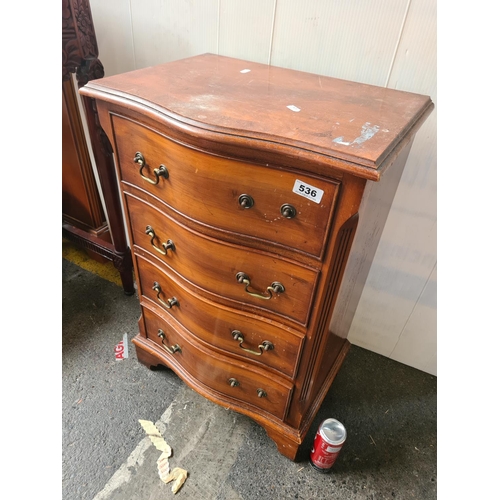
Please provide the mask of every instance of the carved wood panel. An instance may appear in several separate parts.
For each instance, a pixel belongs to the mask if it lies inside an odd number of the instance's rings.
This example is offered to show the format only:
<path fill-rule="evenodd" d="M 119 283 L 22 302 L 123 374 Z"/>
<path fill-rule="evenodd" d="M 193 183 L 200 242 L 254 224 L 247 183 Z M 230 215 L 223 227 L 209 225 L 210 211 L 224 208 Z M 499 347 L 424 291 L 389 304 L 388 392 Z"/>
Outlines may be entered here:
<path fill-rule="evenodd" d="M 74 72 L 80 88 L 90 80 L 102 78 L 104 74 L 104 68 L 98 57 L 98 47 L 90 7 L 89 0 L 62 0 L 62 26 L 63 140 L 62 186 L 63 190 L 63 235 L 75 242 L 88 251 L 96 259 L 104 258 L 112 261 L 120 273 L 125 294 L 135 294 L 133 279 L 131 257 L 126 237 L 117 185 L 109 175 L 115 170 L 109 144 L 100 126 L 92 99 L 83 96 L 83 104 L 103 198 L 108 218 L 107 223 L 93 170 L 77 100 L 71 79 Z"/>

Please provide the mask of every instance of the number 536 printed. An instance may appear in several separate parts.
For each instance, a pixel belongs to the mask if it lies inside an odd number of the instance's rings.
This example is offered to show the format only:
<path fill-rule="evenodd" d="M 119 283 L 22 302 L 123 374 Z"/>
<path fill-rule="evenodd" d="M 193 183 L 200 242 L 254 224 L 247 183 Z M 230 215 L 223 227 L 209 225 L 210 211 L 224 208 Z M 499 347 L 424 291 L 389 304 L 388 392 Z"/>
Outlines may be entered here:
<path fill-rule="evenodd" d="M 319 204 L 322 198 L 324 191 L 316 187 L 310 185 L 304 182 L 297 179 L 295 183 L 292 191 L 297 194 L 306 198 L 314 202 Z"/>

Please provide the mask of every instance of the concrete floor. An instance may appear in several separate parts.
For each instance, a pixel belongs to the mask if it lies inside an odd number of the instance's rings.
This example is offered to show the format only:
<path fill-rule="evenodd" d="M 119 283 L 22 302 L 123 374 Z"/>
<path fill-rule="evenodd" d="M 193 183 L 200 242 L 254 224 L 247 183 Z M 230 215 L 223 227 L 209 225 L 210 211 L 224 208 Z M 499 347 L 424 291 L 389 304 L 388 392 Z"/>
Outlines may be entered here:
<path fill-rule="evenodd" d="M 262 428 L 248 418 L 209 402 L 186 386 L 170 370 L 150 371 L 137 361 L 134 347 L 130 343 L 128 360 L 115 361 L 114 348 L 127 332 L 129 341 L 137 332 L 137 321 L 140 314 L 137 296 L 124 296 L 121 287 L 63 259 L 62 308 L 62 499 L 67 500 L 150 500 L 173 498 L 195 500 L 306 499 L 435 499 L 437 495 L 436 377 L 424 373 L 353 345 L 312 426 L 296 464 L 280 455 Z M 318 473 L 308 465 L 308 454 L 316 429 L 321 421 L 329 417 L 338 418 L 347 428 L 347 441 L 332 471 L 327 474 Z M 158 477 L 156 461 L 160 453 L 147 438 L 138 419 L 154 421 L 173 450 L 170 465 L 184 468 L 190 473 L 187 481 L 176 495 Z"/>

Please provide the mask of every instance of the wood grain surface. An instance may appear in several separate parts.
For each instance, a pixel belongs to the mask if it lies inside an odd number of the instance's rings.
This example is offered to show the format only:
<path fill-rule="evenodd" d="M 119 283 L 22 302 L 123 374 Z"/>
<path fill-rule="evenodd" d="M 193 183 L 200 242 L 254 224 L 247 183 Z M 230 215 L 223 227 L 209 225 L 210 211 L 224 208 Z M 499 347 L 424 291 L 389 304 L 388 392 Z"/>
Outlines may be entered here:
<path fill-rule="evenodd" d="M 113 128 L 118 146 L 116 156 L 119 163 L 123 182 L 144 190 L 159 198 L 171 208 L 189 218 L 211 226 L 296 249 L 316 257 L 321 257 L 328 228 L 331 222 L 339 183 L 275 168 L 249 164 L 212 155 L 181 145 L 150 129 L 127 118 L 112 115 Z M 297 214 L 292 218 L 286 218 L 281 211 L 281 207 L 287 204 L 293 206 Z M 242 206 L 239 199 L 243 194 L 252 198 L 254 204 L 247 209 Z M 162 164 L 168 170 L 168 179 L 160 175 L 157 180 L 154 173 Z M 145 168 L 141 169 L 134 159 L 137 152 L 142 154 L 146 162 Z M 293 192 L 297 181 L 304 185 L 303 192 Z M 308 191 L 316 196 L 306 197 Z M 157 183 L 152 185 L 147 179 Z"/>
<path fill-rule="evenodd" d="M 246 309 L 251 306 L 260 310 L 263 315 L 273 318 L 284 317 L 301 325 L 307 325 L 310 313 L 318 275 L 317 271 L 278 258 L 270 254 L 254 251 L 212 239 L 190 230 L 171 219 L 158 209 L 131 195 L 127 195 L 127 209 L 132 227 L 132 244 L 138 246 L 156 257 L 178 276 L 221 299 L 232 301 L 234 305 Z M 245 289 L 245 284 L 237 282 L 236 275 L 240 272 L 246 273 L 250 280 L 249 291 L 266 297 L 270 294 L 265 290 L 274 282 L 280 282 L 286 290 L 282 293 L 273 294 L 270 300 L 252 296 Z M 166 255 L 160 254 L 154 247 L 161 248 L 168 240 L 172 240 L 176 250 L 169 250 Z M 146 232 L 146 226 L 153 227 L 156 236 L 151 243 L 151 238 Z"/>
<path fill-rule="evenodd" d="M 210 54 L 204 54 L 189 58 L 110 77 L 88 85 L 84 93 L 92 93 L 92 89 L 105 94 L 121 96 L 167 114 L 182 122 L 202 128 L 291 145 L 360 164 L 375 170 L 410 129 L 433 105 L 429 97 L 417 94 L 343 80 Z"/>
<path fill-rule="evenodd" d="M 233 361 L 225 356 L 218 355 L 211 351 L 205 349 L 192 338 L 182 334 L 180 329 L 175 327 L 148 309 L 143 307 L 144 318 L 146 327 L 146 337 L 161 346 L 171 363 L 179 364 L 201 383 L 237 401 L 242 401 L 283 419 L 288 406 L 293 384 L 276 376 L 270 378 L 264 371 Z M 180 350 L 172 354 L 164 349 L 164 345 L 170 348 L 175 345 L 179 346 Z M 158 334 L 159 329 L 163 331 L 165 335 L 164 344 Z M 257 392 L 258 388 L 265 391 L 265 396 L 259 397 Z M 238 382 L 234 386 L 230 385 L 230 379 L 234 379 Z"/>
<path fill-rule="evenodd" d="M 155 261 L 144 256 L 137 255 L 137 262 L 141 287 L 141 301 L 149 304 L 148 300 L 159 306 L 170 317 L 207 344 L 268 369 L 272 368 L 289 377 L 293 377 L 296 371 L 304 335 L 264 318 L 242 313 L 236 309 L 227 308 L 197 295 L 167 274 Z M 165 302 L 170 298 L 175 297 L 179 303 L 168 310 L 158 299 L 158 297 Z M 272 342 L 273 348 L 259 355 L 259 345 L 266 341 Z M 240 331 L 244 339 L 241 349 L 238 341 L 234 339 L 232 333 L 235 329 Z M 160 294 L 152 288 L 155 282 L 159 284 L 161 289 Z M 244 347 L 252 352 L 244 351 Z"/>

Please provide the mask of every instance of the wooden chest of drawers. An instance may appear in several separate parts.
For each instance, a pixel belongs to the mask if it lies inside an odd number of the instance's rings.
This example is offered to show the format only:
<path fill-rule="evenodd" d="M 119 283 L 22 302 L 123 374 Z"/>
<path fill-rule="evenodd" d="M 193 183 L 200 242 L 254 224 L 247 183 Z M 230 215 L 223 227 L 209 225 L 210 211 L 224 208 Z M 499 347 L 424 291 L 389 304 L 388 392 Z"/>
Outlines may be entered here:
<path fill-rule="evenodd" d="M 375 250 L 414 136 L 434 106 L 428 97 L 366 85 L 207 54 L 88 83 L 80 92 L 96 100 L 101 124 L 112 144 L 132 249 L 142 314 L 134 341 L 139 360 L 148 366 L 167 365 L 191 387 L 213 401 L 251 417 L 263 426 L 283 454 L 293 460 L 348 350 L 347 332 L 363 283 L 363 271 Z M 357 229 L 359 271 L 341 282 Z"/>

